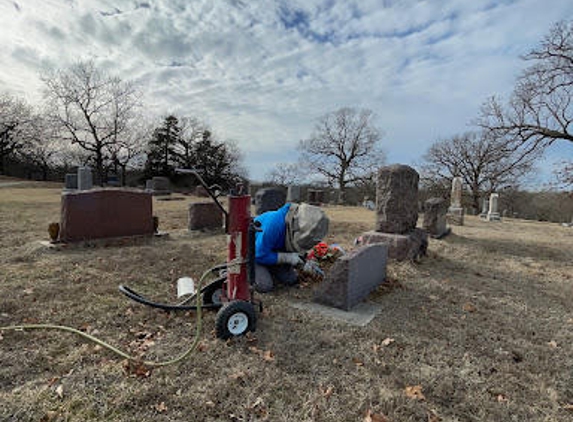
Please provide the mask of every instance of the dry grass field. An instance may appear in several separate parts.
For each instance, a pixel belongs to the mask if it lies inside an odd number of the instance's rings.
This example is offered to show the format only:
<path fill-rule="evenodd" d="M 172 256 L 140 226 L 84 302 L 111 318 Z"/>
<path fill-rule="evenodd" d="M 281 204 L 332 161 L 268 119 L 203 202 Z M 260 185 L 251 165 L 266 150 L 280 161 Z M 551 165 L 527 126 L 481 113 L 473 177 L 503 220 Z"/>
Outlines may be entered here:
<path fill-rule="evenodd" d="M 296 289 L 283 288 L 261 297 L 265 306 L 255 334 L 225 342 L 213 337 L 215 313 L 206 311 L 198 352 L 180 364 L 147 372 L 126 370 L 125 362 L 100 347 L 68 333 L 53 331 L 0 332 L 0 421 L 333 421 L 386 422 L 415 421 L 573 421 L 573 229 L 554 224 L 514 220 L 490 223 L 468 216 L 464 225 L 442 240 L 430 240 L 428 255 L 417 263 L 389 263 L 387 284 L 370 295 L 369 300 L 382 305 L 382 310 L 367 327 L 351 326 L 314 313 L 293 308 L 291 303 L 311 300 L 312 284 Z M 171 358 L 186 349 L 193 339 L 196 323 L 195 313 L 168 313 L 141 306 L 118 293 L 118 285 L 123 283 L 159 300 L 175 302 L 177 278 L 188 275 L 198 278 L 202 271 L 225 260 L 226 242 L 223 233 L 190 233 L 186 231 L 188 201 L 154 201 L 154 211 L 168 237 L 75 245 L 50 250 L 37 242 L 48 239 L 47 225 L 59 219 L 60 185 L 26 183 L 0 187 L 0 326 L 28 323 L 63 324 L 81 329 L 133 354 L 152 360 Z M 350 249 L 354 238 L 374 226 L 374 213 L 360 208 L 326 207 L 332 223 L 328 241 Z"/>

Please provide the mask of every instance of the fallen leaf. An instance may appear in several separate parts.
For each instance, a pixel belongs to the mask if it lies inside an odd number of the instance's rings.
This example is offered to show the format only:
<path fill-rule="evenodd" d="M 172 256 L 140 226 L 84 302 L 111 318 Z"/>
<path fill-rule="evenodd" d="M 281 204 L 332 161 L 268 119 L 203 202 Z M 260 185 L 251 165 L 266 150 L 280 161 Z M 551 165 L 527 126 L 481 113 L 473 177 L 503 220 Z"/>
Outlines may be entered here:
<path fill-rule="evenodd" d="M 127 360 L 124 360 L 123 364 L 123 368 L 126 373 L 132 375 L 142 378 L 148 378 L 151 374 L 151 369 L 147 367 L 141 362 L 135 362 Z"/>
<path fill-rule="evenodd" d="M 383 345 L 381 346 L 388 346 L 394 342 L 395 342 L 395 339 L 391 338 L 387 338 L 383 340 L 381 344 Z"/>
<path fill-rule="evenodd" d="M 429 422 L 440 422 L 441 420 L 441 418 L 436 415 L 433 411 L 427 413 L 428 421 Z"/>
<path fill-rule="evenodd" d="M 389 422 L 389 420 L 385 415 L 381 414 L 374 413 L 369 409 L 368 409 L 364 418 L 363 422 Z"/>
<path fill-rule="evenodd" d="M 266 350 L 263 355 L 263 359 L 268 362 L 270 362 L 274 361 L 274 353 L 270 350 Z"/>
<path fill-rule="evenodd" d="M 55 391 L 59 398 L 63 398 L 64 391 L 63 390 L 63 386 L 60 384 L 56 389 Z"/>
<path fill-rule="evenodd" d="M 230 380 L 231 379 L 236 380 L 242 380 L 242 379 L 247 377 L 247 374 L 243 371 L 239 371 L 229 375 Z"/>
<path fill-rule="evenodd" d="M 573 404 L 566 404 L 562 406 L 563 408 L 564 409 L 569 411 L 573 411 Z"/>
<path fill-rule="evenodd" d="M 35 324 L 39 323 L 39 319 L 31 317 L 27 317 L 23 319 L 23 322 L 26 324 Z"/>
<path fill-rule="evenodd" d="M 200 342 L 198 346 L 197 345 L 197 349 L 199 352 L 203 352 L 208 350 L 208 344 L 204 342 Z"/>
<path fill-rule="evenodd" d="M 415 386 L 407 386 L 405 389 L 405 393 L 407 397 L 421 401 L 425 400 L 425 397 L 422 392 L 422 387 L 421 385 L 417 385 Z"/>
<path fill-rule="evenodd" d="M 27 295 L 30 295 L 34 293 L 34 289 L 32 288 L 27 288 L 23 290 L 23 293 Z"/>
<path fill-rule="evenodd" d="M 358 358 L 354 357 L 356 358 L 353 358 L 352 361 L 353 361 L 355 365 L 359 367 L 364 366 L 364 362 Z"/>
<path fill-rule="evenodd" d="M 161 413 L 166 412 L 168 409 L 166 405 L 165 406 L 165 402 L 160 402 L 162 403 L 156 404 L 152 407 L 157 411 Z"/>
<path fill-rule="evenodd" d="M 323 397 L 328 398 L 333 395 L 334 389 L 332 386 L 328 386 L 327 388 L 321 388 L 321 392 Z"/>
<path fill-rule="evenodd" d="M 550 340 L 547 344 L 552 348 L 557 348 L 558 345 L 556 341 L 552 340 L 551 342 Z"/>
<path fill-rule="evenodd" d="M 48 411 L 40 418 L 40 422 L 50 422 L 54 420 L 55 420 L 58 415 L 58 412 L 54 411 Z"/>
<path fill-rule="evenodd" d="M 463 310 L 471 313 L 476 311 L 477 310 L 476 306 L 469 302 L 466 302 L 463 306 Z"/>
<path fill-rule="evenodd" d="M 211 408 L 216 406 L 214 402 L 209 400 L 210 401 L 206 401 L 205 404 L 207 407 L 211 407 Z"/>
<path fill-rule="evenodd" d="M 498 394 L 497 398 L 496 398 L 498 402 L 503 403 L 508 402 L 509 400 L 506 395 L 502 394 Z"/>

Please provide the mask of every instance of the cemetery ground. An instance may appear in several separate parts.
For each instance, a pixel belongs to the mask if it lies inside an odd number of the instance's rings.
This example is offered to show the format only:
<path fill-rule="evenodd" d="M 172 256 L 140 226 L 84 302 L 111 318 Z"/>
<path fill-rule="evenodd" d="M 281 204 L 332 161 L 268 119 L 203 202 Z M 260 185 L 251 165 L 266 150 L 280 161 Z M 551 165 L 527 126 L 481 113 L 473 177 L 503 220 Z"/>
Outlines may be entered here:
<path fill-rule="evenodd" d="M 369 301 L 382 305 L 379 314 L 365 327 L 352 326 L 292 307 L 292 303 L 311 300 L 313 284 L 296 289 L 280 288 L 271 294 L 259 295 L 265 306 L 254 334 L 225 342 L 214 338 L 214 312 L 205 312 L 200 344 L 196 353 L 180 364 L 159 369 L 129 368 L 120 358 L 69 333 L 53 331 L 2 332 L 0 339 L 0 420 L 5 421 L 381 421 L 573 421 L 573 229 L 554 224 L 510 219 L 490 223 L 468 215 L 463 227 L 454 226 L 452 235 L 440 240 L 431 239 L 427 256 L 417 263 L 389 263 L 387 283 L 369 296 Z M 139 305 L 118 293 L 118 284 L 125 284 L 155 299 L 175 302 L 176 279 L 187 274 L 197 279 L 204 270 L 225 260 L 227 242 L 222 232 L 188 233 L 186 227 L 189 197 L 179 201 L 154 201 L 154 212 L 159 218 L 159 228 L 171 235 L 159 238 L 102 242 L 51 249 L 37 243 L 48 239 L 47 224 L 59 219 L 61 185 L 27 183 L 0 188 L 0 326 L 28 323 L 53 323 L 79 328 L 133 354 L 159 360 L 174 357 L 188 347 L 195 333 L 196 313 L 168 313 Z M 354 238 L 374 226 L 374 212 L 358 207 L 325 207 L 332 223 L 328 241 L 351 249 Z"/>

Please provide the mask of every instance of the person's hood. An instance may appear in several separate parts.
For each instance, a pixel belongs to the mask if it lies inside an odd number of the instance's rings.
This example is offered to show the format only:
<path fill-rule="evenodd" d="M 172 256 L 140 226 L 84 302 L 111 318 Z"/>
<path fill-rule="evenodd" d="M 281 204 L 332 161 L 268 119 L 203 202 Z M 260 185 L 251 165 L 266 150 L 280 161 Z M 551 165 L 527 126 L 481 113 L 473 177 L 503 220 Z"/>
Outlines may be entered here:
<path fill-rule="evenodd" d="M 322 241 L 328 232 L 329 224 L 329 220 L 324 211 L 319 207 L 306 204 L 291 204 L 290 208 L 285 218 L 286 226 L 286 251 L 303 253 L 311 249 L 313 246 Z"/>

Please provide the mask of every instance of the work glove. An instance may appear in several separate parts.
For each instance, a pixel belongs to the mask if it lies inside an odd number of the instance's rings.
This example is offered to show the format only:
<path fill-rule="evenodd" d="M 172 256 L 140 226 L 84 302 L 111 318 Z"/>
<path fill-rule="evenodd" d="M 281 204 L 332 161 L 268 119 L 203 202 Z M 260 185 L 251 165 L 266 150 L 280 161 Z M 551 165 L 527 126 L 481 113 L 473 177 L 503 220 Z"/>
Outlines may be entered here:
<path fill-rule="evenodd" d="M 301 265 L 304 263 L 303 262 L 300 256 L 296 253 L 278 253 L 277 263 L 280 264 L 288 264 L 294 266 Z"/>

